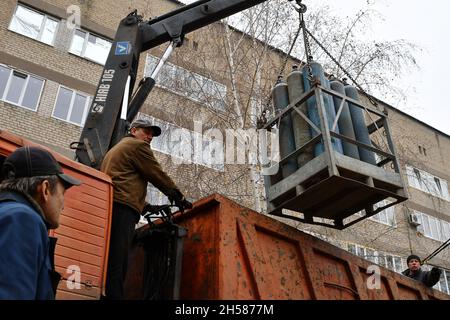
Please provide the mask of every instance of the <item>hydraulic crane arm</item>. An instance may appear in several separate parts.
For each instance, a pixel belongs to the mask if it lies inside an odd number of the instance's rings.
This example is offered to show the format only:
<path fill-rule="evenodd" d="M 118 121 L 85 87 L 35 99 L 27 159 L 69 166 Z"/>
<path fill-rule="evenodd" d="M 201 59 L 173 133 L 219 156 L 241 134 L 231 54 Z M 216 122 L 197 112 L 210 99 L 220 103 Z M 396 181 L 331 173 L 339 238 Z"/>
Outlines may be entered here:
<path fill-rule="evenodd" d="M 129 102 L 136 79 L 140 54 L 145 51 L 167 42 L 171 42 L 173 46 L 168 49 L 181 45 L 184 35 L 234 14 L 264 2 L 268 0 L 201 0 L 146 22 L 134 11 L 120 22 L 117 32 L 106 62 L 81 135 L 79 142 L 71 144 L 75 148 L 78 161 L 92 167 L 99 168 L 105 153 L 121 139 L 126 132 L 127 122 L 132 120 L 139 110 L 155 83 L 155 79 L 147 78 L 136 94 L 134 100 Z"/>

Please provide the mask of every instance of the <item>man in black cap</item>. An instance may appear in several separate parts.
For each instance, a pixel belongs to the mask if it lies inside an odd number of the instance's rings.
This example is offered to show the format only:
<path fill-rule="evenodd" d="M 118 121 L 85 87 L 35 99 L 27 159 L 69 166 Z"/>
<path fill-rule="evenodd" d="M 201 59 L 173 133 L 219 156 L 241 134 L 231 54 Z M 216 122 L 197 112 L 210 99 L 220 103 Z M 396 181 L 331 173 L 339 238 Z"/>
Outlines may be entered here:
<path fill-rule="evenodd" d="M 48 230 L 57 228 L 59 224 L 59 218 L 64 206 L 64 191 L 74 185 L 81 185 L 80 181 L 64 173 L 56 160 L 51 153 L 43 149 L 35 147 L 21 147 L 9 155 L 4 161 L 1 172 L 0 193 L 0 299 L 20 299 L 33 300 L 54 299 L 56 288 L 60 278 L 59 274 L 54 270 L 53 256 L 56 243 L 56 239 L 49 239 Z"/>
<path fill-rule="evenodd" d="M 149 181 L 162 192 L 181 209 L 193 206 L 185 198 L 173 181 L 164 171 L 154 156 L 150 146 L 151 140 L 161 134 L 161 129 L 157 126 L 153 126 L 149 120 L 139 119 L 131 123 L 130 134 L 125 137 L 106 154 L 102 163 L 101 170 L 112 178 L 114 189 L 114 197 L 107 276 L 106 283 L 106 299 L 124 299 L 124 284 L 127 268 L 128 256 L 136 225 L 147 204 L 145 200 L 147 192 L 147 186 Z"/>
<path fill-rule="evenodd" d="M 432 287 L 439 281 L 442 270 L 438 268 L 433 267 L 431 271 L 423 271 L 421 268 L 421 259 L 417 255 L 411 254 L 407 259 L 408 269 L 401 273 L 413 279 L 421 282 L 428 287 Z"/>

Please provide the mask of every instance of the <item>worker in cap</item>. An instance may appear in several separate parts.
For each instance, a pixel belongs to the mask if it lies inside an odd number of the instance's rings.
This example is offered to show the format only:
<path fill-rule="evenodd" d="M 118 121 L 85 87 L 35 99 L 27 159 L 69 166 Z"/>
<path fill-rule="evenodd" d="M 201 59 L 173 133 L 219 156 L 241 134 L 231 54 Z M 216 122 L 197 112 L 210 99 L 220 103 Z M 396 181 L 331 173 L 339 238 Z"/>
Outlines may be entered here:
<path fill-rule="evenodd" d="M 187 201 L 180 190 L 173 181 L 164 171 L 156 159 L 150 146 L 153 138 L 161 135 L 161 128 L 152 124 L 148 119 L 138 119 L 131 124 L 129 134 L 110 150 L 106 153 L 101 166 L 101 170 L 112 178 L 114 190 L 114 196 L 107 277 L 106 282 L 105 299 L 124 299 L 124 283 L 127 270 L 127 264 L 129 252 L 134 234 L 135 226 L 140 219 L 140 215 L 144 213 L 151 204 L 146 203 L 147 188 L 148 182 L 156 187 L 181 209 L 193 207 L 191 203 Z"/>
<path fill-rule="evenodd" d="M 40 148 L 25 146 L 17 149 L 4 160 L 1 170 L 0 191 L 0 300 L 7 299 L 19 299 L 34 300 L 54 299 L 57 285 L 61 276 L 54 269 L 54 251 L 57 240 L 48 236 L 48 230 L 58 228 L 60 216 L 64 206 L 64 194 L 67 189 L 82 183 L 73 177 L 64 173 L 56 160 L 50 152 Z"/>
<path fill-rule="evenodd" d="M 431 271 L 423 271 L 421 267 L 422 262 L 419 256 L 413 254 L 407 257 L 407 261 L 408 269 L 401 273 L 413 279 L 421 282 L 428 287 L 432 287 L 439 281 L 442 270 L 434 266 Z"/>

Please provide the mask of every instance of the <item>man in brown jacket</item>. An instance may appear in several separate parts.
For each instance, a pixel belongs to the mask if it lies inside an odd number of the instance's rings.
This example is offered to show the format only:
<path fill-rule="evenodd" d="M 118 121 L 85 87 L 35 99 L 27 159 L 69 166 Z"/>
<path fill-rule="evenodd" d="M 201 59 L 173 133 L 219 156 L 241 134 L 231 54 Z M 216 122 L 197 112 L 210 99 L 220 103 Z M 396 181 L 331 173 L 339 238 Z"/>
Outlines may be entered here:
<path fill-rule="evenodd" d="M 175 202 L 177 206 L 189 206 L 183 195 L 169 176 L 165 173 L 155 157 L 150 147 L 151 140 L 161 134 L 161 129 L 147 120 L 139 119 L 132 123 L 129 135 L 124 138 L 106 154 L 102 163 L 101 170 L 112 178 L 114 189 L 114 197 L 108 265 L 106 284 L 106 299 L 123 299 L 123 286 L 127 270 L 127 263 L 129 251 L 134 233 L 135 227 L 146 204 L 145 200 L 147 191 L 147 185 L 149 181 L 167 196 L 171 202 Z"/>

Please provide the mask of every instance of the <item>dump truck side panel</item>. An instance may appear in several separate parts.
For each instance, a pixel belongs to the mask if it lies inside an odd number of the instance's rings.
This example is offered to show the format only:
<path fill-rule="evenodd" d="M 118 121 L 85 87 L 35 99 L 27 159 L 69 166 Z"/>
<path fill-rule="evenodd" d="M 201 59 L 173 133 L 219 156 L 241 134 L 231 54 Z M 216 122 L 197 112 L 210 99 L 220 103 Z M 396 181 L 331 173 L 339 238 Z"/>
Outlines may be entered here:
<path fill-rule="evenodd" d="M 450 299 L 450 297 L 436 290 L 427 288 L 420 283 L 378 265 L 380 272 L 379 282 L 373 274 L 371 263 L 337 247 L 266 216 L 257 213 L 219 195 L 214 195 L 195 204 L 195 209 L 177 218 L 175 222 L 188 229 L 188 235 L 185 241 L 181 287 L 181 299 L 283 299 L 306 300 L 312 299 L 327 300 L 403 300 Z"/>

